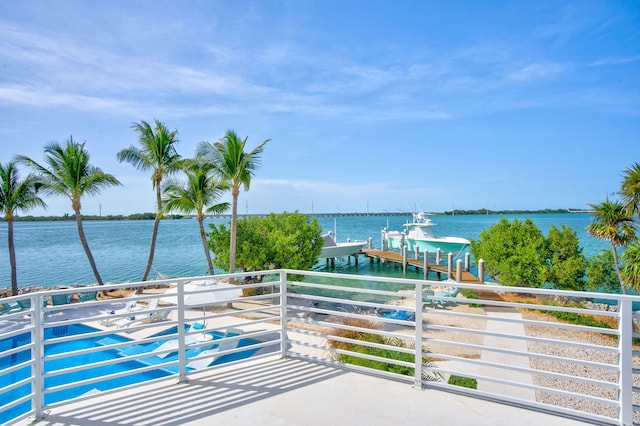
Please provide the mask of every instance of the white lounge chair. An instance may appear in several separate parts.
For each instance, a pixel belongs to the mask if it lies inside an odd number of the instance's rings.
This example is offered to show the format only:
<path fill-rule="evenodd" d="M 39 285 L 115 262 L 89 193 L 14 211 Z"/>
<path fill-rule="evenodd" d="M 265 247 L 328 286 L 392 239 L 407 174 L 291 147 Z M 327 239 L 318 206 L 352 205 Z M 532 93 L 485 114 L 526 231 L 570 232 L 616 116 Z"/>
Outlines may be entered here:
<path fill-rule="evenodd" d="M 136 301 L 130 301 L 126 303 L 124 308 L 110 311 L 109 314 L 114 316 L 111 318 L 107 318 L 99 321 L 99 323 L 105 325 L 109 326 L 114 325 L 115 322 L 124 319 L 121 315 L 126 314 L 133 314 L 138 311 L 144 310 L 144 306 L 138 305 Z"/>
<path fill-rule="evenodd" d="M 237 338 L 232 340 L 226 340 L 222 342 L 216 347 L 209 350 L 202 351 L 195 360 L 189 362 L 186 366 L 195 370 L 206 368 L 218 358 L 224 354 L 220 353 L 236 348 L 238 346 L 240 338 Z M 243 334 L 243 330 L 234 328 L 229 328 L 225 334 L 225 338 L 240 336 Z"/>
<path fill-rule="evenodd" d="M 131 325 L 137 322 L 144 322 L 144 323 L 160 321 L 166 318 L 169 312 L 167 309 L 159 312 L 156 311 L 159 301 L 157 298 L 149 300 L 147 307 L 135 312 L 135 315 L 131 315 L 114 322 L 115 325 L 119 328 L 129 327 Z"/>

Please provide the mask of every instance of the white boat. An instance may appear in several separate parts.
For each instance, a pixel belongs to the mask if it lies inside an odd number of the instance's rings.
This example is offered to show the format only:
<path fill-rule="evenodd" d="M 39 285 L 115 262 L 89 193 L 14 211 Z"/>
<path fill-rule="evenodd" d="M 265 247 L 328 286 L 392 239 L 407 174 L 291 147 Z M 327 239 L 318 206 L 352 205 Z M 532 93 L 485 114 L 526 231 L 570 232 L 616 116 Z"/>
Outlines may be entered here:
<path fill-rule="evenodd" d="M 443 254 L 451 252 L 456 256 L 462 252 L 470 243 L 467 239 L 459 237 L 447 236 L 440 237 L 434 235 L 431 228 L 436 224 L 430 219 L 428 214 L 424 212 L 413 213 L 413 221 L 404 224 L 405 230 L 401 232 L 399 231 L 389 231 L 385 228 L 382 232 L 382 237 L 387 243 L 388 250 L 397 249 L 401 250 L 405 243 L 409 252 L 412 253 L 417 250 L 422 254 L 426 249 L 429 253 L 429 256 L 434 256 L 439 248 Z"/>
<path fill-rule="evenodd" d="M 334 258 L 352 255 L 360 251 L 368 243 L 365 241 L 349 241 L 342 243 L 335 242 L 334 233 L 330 232 L 321 236 L 325 240 L 319 258 Z"/>

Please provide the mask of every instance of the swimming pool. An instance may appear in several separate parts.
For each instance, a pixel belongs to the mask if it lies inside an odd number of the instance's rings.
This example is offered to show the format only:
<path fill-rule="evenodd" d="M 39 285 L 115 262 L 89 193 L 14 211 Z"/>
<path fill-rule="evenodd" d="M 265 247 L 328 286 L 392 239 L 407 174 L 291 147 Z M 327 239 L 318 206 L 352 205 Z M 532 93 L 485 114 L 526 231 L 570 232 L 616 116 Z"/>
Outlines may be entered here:
<path fill-rule="evenodd" d="M 122 376 L 88 384 L 81 384 L 72 388 L 53 391 L 44 395 L 46 405 L 74 398 L 89 392 L 103 391 L 177 374 L 178 365 L 163 366 L 147 371 L 135 371 L 150 366 L 167 363 L 178 360 L 178 352 L 169 353 L 162 357 L 151 352 L 164 342 L 176 338 L 177 327 L 173 327 L 153 336 L 157 337 L 167 335 L 167 339 L 154 342 L 137 344 L 133 339 L 117 334 L 79 339 L 67 342 L 47 343 L 46 340 L 100 331 L 95 328 L 79 324 L 73 324 L 45 329 L 45 344 L 44 348 L 45 356 L 49 356 L 103 346 L 105 350 L 55 359 L 45 360 L 44 372 L 51 373 L 76 366 L 121 359 L 127 356 L 149 353 L 149 356 L 133 360 L 125 360 L 107 365 L 76 371 L 62 373 L 45 378 L 44 387 L 49 390 L 56 387 L 119 373 L 127 373 Z M 0 375 L 0 390 L 13 384 L 31 377 L 31 365 L 12 372 Z M 0 371 L 21 363 L 28 362 L 31 357 L 30 350 L 26 349 L 0 359 Z M 0 406 L 17 400 L 31 393 L 31 383 L 27 383 L 0 395 Z M 25 333 L 9 338 L 0 340 L 0 352 L 30 344 L 31 333 Z M 0 412 L 0 423 L 21 416 L 31 410 L 31 400 Z M 219 364 L 251 356 L 258 349 L 248 349 L 220 357 L 214 363 Z M 206 332 L 212 337 L 211 345 L 186 349 L 187 357 L 196 356 L 199 352 L 216 346 L 215 340 L 224 336 L 220 332 Z M 238 347 L 247 346 L 259 343 L 251 339 L 244 338 L 239 340 Z M 127 342 L 132 343 L 120 348 L 108 348 L 107 345 Z"/>

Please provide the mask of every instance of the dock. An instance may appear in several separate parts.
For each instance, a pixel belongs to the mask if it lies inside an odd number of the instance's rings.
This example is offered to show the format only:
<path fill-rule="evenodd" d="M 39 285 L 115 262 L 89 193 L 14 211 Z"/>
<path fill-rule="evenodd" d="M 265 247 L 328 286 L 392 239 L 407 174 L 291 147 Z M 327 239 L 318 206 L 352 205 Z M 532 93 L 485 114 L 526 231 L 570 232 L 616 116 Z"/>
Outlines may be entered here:
<path fill-rule="evenodd" d="M 389 262 L 401 265 L 404 265 L 404 260 L 402 254 L 396 252 L 373 249 L 363 249 L 361 253 L 368 257 L 371 261 L 376 260 L 384 262 Z M 458 272 L 455 265 L 452 265 L 451 272 L 452 278 L 455 279 L 459 272 L 461 275 L 461 280 L 458 282 L 470 284 L 482 284 L 484 280 L 481 280 L 464 268 Z M 449 266 L 431 262 L 427 262 L 428 271 L 435 271 L 440 278 L 441 274 L 449 275 Z M 416 267 L 416 269 L 423 269 L 425 265 L 424 259 L 420 259 L 407 257 L 406 262 L 408 266 Z"/>

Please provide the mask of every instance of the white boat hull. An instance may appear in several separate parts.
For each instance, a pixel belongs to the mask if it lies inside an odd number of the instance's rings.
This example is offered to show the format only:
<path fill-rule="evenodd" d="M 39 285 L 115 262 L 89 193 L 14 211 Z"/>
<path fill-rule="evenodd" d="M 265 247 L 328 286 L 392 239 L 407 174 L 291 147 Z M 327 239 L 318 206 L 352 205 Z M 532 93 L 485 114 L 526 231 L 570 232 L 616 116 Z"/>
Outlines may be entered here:
<path fill-rule="evenodd" d="M 392 250 L 394 249 L 401 250 L 405 243 L 408 251 L 414 254 L 417 250 L 420 254 L 425 251 L 429 251 L 429 256 L 435 256 L 439 249 L 443 254 L 452 253 L 457 256 L 470 244 L 469 240 L 460 237 L 450 236 L 445 236 L 441 237 L 434 235 L 431 229 L 435 224 L 430 219 L 427 213 L 421 212 L 413 214 L 413 221 L 405 224 L 404 227 L 407 228 L 404 232 L 383 230 L 383 238 L 387 243 L 388 249 Z"/>
<path fill-rule="evenodd" d="M 390 233 L 387 234 L 387 240 L 389 249 L 394 249 L 401 250 L 403 242 L 407 244 L 407 250 L 412 253 L 417 250 L 421 255 L 425 250 L 429 252 L 430 256 L 435 256 L 438 249 L 445 254 L 450 252 L 455 255 L 461 252 L 469 245 L 469 241 L 463 238 L 455 237 L 436 237 L 424 239 L 402 238 L 401 234 L 398 232 L 396 236 Z"/>
<path fill-rule="evenodd" d="M 362 250 L 367 243 L 366 241 L 364 242 L 352 242 L 338 243 L 334 246 L 326 246 L 322 248 L 319 258 L 331 258 L 342 257 L 352 255 Z"/>

